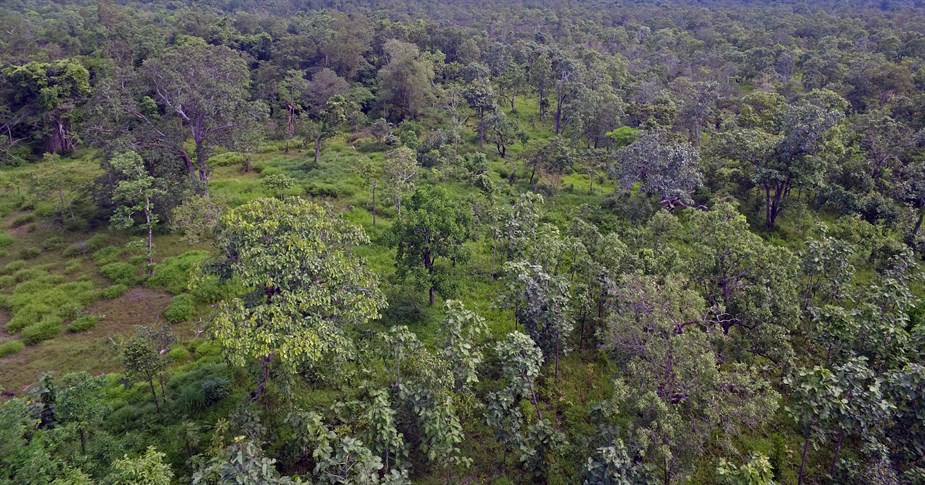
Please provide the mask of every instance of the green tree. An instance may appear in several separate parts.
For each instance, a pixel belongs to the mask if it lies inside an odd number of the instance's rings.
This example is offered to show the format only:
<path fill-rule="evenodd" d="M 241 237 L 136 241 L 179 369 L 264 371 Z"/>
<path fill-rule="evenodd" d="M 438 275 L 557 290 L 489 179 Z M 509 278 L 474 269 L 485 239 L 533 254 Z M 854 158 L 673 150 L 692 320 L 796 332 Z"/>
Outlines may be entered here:
<path fill-rule="evenodd" d="M 375 276 L 354 253 L 354 247 L 369 241 L 362 229 L 339 219 L 314 203 L 298 198 L 283 200 L 275 199 L 259 199 L 225 213 L 219 233 L 219 247 L 224 257 L 216 269 L 220 276 L 233 278 L 249 295 L 245 298 L 231 298 L 222 304 L 213 322 L 213 334 L 231 363 L 240 366 L 259 359 L 262 368 L 254 398 L 262 394 L 269 376 L 271 362 L 275 357 L 290 371 L 304 364 L 315 364 L 326 354 L 344 352 L 350 346 L 342 327 L 377 317 L 384 303 Z"/>
<path fill-rule="evenodd" d="M 486 122 L 486 118 L 492 111 L 497 109 L 495 100 L 496 96 L 492 84 L 486 79 L 478 79 L 467 85 L 463 94 L 470 107 L 475 111 L 478 118 L 477 125 L 477 131 L 479 138 L 479 149 L 481 150 L 485 140 L 488 126 Z"/>
<path fill-rule="evenodd" d="M 5 98 L 10 121 L 4 127 L 11 141 L 22 138 L 30 139 L 42 145 L 33 147 L 48 153 L 66 153 L 74 150 L 79 140 L 74 126 L 79 118 L 78 109 L 91 93 L 90 73 L 76 57 L 46 62 L 33 61 L 22 65 L 8 65 L 1 71 L 5 81 L 0 95 Z"/>
<path fill-rule="evenodd" d="M 504 112 L 499 109 L 495 109 L 488 117 L 485 123 L 490 128 L 492 135 L 492 140 L 496 146 L 497 152 L 500 157 L 505 158 L 508 146 L 515 142 L 526 143 L 528 138 L 525 132 L 521 130 L 519 125 L 515 118 L 507 116 Z"/>
<path fill-rule="evenodd" d="M 135 111 L 135 115 L 155 125 L 172 122 L 182 125 L 195 144 L 194 156 L 190 157 L 182 143 L 174 148 L 181 158 L 190 174 L 197 173 L 201 191 L 206 192 L 210 170 L 208 159 L 215 146 L 233 147 L 244 131 L 256 129 L 266 110 L 261 104 L 249 101 L 250 76 L 245 59 L 238 53 L 226 47 L 195 44 L 182 44 L 166 50 L 156 57 L 146 60 L 143 67 L 144 78 L 153 91 L 153 99 L 167 114 L 161 120 L 142 111 Z M 155 138 L 163 138 L 166 128 L 157 127 L 151 135 Z"/>
<path fill-rule="evenodd" d="M 686 207 L 693 204 L 692 193 L 702 185 L 702 176 L 699 170 L 699 152 L 689 143 L 672 143 L 665 132 L 657 131 L 643 133 L 631 144 L 618 150 L 616 154 L 617 165 L 611 169 L 612 176 L 617 179 L 622 190 L 629 191 L 639 182 L 639 192 L 655 197 L 664 208 L 672 209 L 677 206 Z"/>
<path fill-rule="evenodd" d="M 434 76 L 434 68 L 430 60 L 422 56 L 416 45 L 390 38 L 383 46 L 387 63 L 380 69 L 378 76 L 380 83 L 379 97 L 388 118 L 394 120 L 409 118 L 414 119 L 423 109 L 429 105 L 433 98 L 432 83 Z"/>
<path fill-rule="evenodd" d="M 455 300 L 447 300 L 445 304 L 446 317 L 440 328 L 437 341 L 441 349 L 443 359 L 450 364 L 455 380 L 454 390 L 459 393 L 469 389 L 478 381 L 478 368 L 484 358 L 479 347 L 479 340 L 486 332 L 486 325 L 484 319 L 472 311 L 466 309 L 462 302 Z"/>
<path fill-rule="evenodd" d="M 470 227 L 471 219 L 469 212 L 456 201 L 450 199 L 446 191 L 440 188 L 424 187 L 418 189 L 411 198 L 405 215 L 392 228 L 392 238 L 397 249 L 396 256 L 397 274 L 399 278 L 412 278 L 420 288 L 427 289 L 429 302 L 432 305 L 437 291 L 446 297 L 452 289 L 451 269 L 446 267 L 446 262 L 452 266 L 464 262 L 468 259 L 468 252 L 464 246 L 465 242 L 471 239 Z"/>
<path fill-rule="evenodd" d="M 111 483 L 118 485 L 168 485 L 173 483 L 174 474 L 169 465 L 165 461 L 166 455 L 150 446 L 143 455 L 131 459 L 128 455 L 113 462 L 113 473 L 106 479 Z"/>
<path fill-rule="evenodd" d="M 415 152 L 409 148 L 402 146 L 390 151 L 386 153 L 383 165 L 383 172 L 388 181 L 388 187 L 391 194 L 395 201 L 398 214 L 400 219 L 401 213 L 403 195 L 414 188 L 418 174 L 417 156 Z"/>
<path fill-rule="evenodd" d="M 317 165 L 320 155 L 321 147 L 324 140 L 329 138 L 336 134 L 337 130 L 344 125 L 352 114 L 358 111 L 358 107 L 340 95 L 330 97 L 317 113 L 308 128 L 308 133 L 314 144 L 314 163 Z"/>
<path fill-rule="evenodd" d="M 137 335 L 128 340 L 122 350 L 122 363 L 129 375 L 147 381 L 158 413 L 162 412 L 161 402 L 156 391 L 155 380 L 169 363 L 163 352 L 167 348 L 158 348 L 156 340 L 141 332 Z"/>
<path fill-rule="evenodd" d="M 153 272 L 154 267 L 153 246 L 153 231 L 159 220 L 154 207 L 154 199 L 165 192 L 158 187 L 157 180 L 149 174 L 142 159 L 137 153 L 131 151 L 121 153 L 113 157 L 109 162 L 113 169 L 121 178 L 115 185 L 112 196 L 112 201 L 118 206 L 111 218 L 111 222 L 116 228 L 128 229 L 135 225 L 134 217 L 138 214 L 142 214 L 144 221 L 140 226 L 146 230 L 147 234 L 146 245 L 149 271 Z"/>

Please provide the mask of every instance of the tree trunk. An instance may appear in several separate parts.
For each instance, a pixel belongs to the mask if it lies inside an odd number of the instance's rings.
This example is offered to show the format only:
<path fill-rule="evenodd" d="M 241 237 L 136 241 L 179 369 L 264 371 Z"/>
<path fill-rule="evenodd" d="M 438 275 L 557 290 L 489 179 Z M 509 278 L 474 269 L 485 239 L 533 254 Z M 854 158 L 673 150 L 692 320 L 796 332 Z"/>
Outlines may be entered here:
<path fill-rule="evenodd" d="M 153 257 L 153 235 L 152 212 L 150 197 L 146 196 L 145 199 L 145 211 L 147 231 L 147 245 L 148 265 L 152 277 L 153 275 L 154 262 Z"/>
<path fill-rule="evenodd" d="M 837 466 L 841 449 L 842 447 L 845 434 L 843 429 L 839 431 L 835 450 L 833 460 L 830 467 L 829 474 L 830 476 L 834 476 Z"/>
<path fill-rule="evenodd" d="M 374 227 L 376 224 L 376 193 L 378 182 L 374 179 L 372 186 L 372 220 Z"/>
<path fill-rule="evenodd" d="M 542 421 L 542 417 L 538 403 L 538 400 L 536 396 L 532 382 L 531 382 L 529 386 L 530 390 L 532 403 L 534 404 L 535 408 L 538 418 L 538 420 Z"/>
<path fill-rule="evenodd" d="M 914 243 L 915 238 L 920 229 L 925 218 L 925 206 L 919 209 L 919 216 L 915 224 L 910 238 L 910 243 Z"/>
<path fill-rule="evenodd" d="M 154 381 L 153 376 L 149 376 L 148 382 L 151 390 L 157 412 L 160 416 L 162 413 L 159 400 L 155 390 Z"/>
<path fill-rule="evenodd" d="M 314 153 L 314 162 L 316 166 L 319 162 L 322 137 L 319 135 L 320 136 L 316 136 L 315 140 Z"/>
<path fill-rule="evenodd" d="M 78 431 L 80 440 L 81 448 L 81 453 L 84 455 L 88 454 L 87 453 L 87 440 L 86 431 L 81 427 Z"/>
<path fill-rule="evenodd" d="M 555 117 L 555 135 L 560 135 L 560 129 L 562 110 L 562 98 L 557 96 L 557 101 Z"/>
<path fill-rule="evenodd" d="M 258 378 L 258 385 L 256 389 L 252 394 L 252 401 L 258 401 L 265 391 L 267 382 L 268 382 L 270 370 L 269 366 L 272 360 L 273 354 L 265 355 L 261 360 L 261 372 Z"/>
<path fill-rule="evenodd" d="M 485 137 L 484 109 L 479 109 L 479 128 L 478 132 L 479 136 L 479 150 L 481 151 L 483 148 Z"/>
<path fill-rule="evenodd" d="M 798 480 L 797 485 L 802 485 L 804 477 L 805 467 L 808 449 L 810 442 L 812 424 L 811 424 L 807 430 L 801 454 L 801 462 L 798 474 Z M 813 425 L 815 422 L 814 418 Z"/>

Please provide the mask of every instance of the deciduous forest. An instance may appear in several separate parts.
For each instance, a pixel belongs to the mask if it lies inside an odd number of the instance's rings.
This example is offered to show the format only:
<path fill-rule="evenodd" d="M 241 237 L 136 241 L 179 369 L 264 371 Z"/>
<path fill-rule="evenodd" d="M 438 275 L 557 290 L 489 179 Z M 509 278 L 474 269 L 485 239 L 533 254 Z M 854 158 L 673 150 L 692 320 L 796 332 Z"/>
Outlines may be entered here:
<path fill-rule="evenodd" d="M 925 484 L 925 21 L 925 5 L 915 0 L 497 0 L 204 0 L 2 0 L 0 12 L 0 484 L 114 485 L 223 484 Z"/>

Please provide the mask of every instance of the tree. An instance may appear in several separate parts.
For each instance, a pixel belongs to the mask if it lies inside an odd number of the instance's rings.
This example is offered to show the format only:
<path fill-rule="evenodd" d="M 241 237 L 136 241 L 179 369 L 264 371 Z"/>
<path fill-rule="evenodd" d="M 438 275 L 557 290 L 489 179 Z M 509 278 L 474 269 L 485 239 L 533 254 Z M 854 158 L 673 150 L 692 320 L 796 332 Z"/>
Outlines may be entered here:
<path fill-rule="evenodd" d="M 206 192 L 210 171 L 208 160 L 212 150 L 219 145 L 233 147 L 243 131 L 254 129 L 266 110 L 262 105 L 249 101 L 250 79 L 246 61 L 237 53 L 226 47 L 194 44 L 182 44 L 166 50 L 157 57 L 146 60 L 143 66 L 144 79 L 150 84 L 155 101 L 167 112 L 163 120 L 157 120 L 142 111 L 136 111 L 135 115 L 155 124 L 173 120 L 182 125 L 194 142 L 194 158 L 191 158 L 182 144 L 173 147 L 184 162 L 189 173 L 197 173 L 201 191 Z"/>
<path fill-rule="evenodd" d="M 845 101 L 830 91 L 814 91 L 795 104 L 782 109 L 777 117 L 772 113 L 761 116 L 752 116 L 752 110 L 746 114 L 757 119 L 746 118 L 746 125 L 752 123 L 759 127 L 734 130 L 720 137 L 717 153 L 724 157 L 741 160 L 753 165 L 753 171 L 750 178 L 764 192 L 766 228 L 772 229 L 793 188 L 817 184 L 825 168 L 824 152 L 833 129 L 844 116 Z M 769 117 L 777 122 L 762 121 Z M 780 128 L 765 128 L 769 125 Z"/>
<path fill-rule="evenodd" d="M 383 164 L 383 172 L 389 183 L 389 189 L 395 201 L 398 214 L 400 218 L 401 216 L 403 194 L 414 189 L 417 176 L 417 157 L 415 152 L 409 148 L 403 146 L 387 152 Z"/>
<path fill-rule="evenodd" d="M 143 455 L 133 458 L 126 455 L 112 463 L 113 472 L 107 480 L 115 485 L 168 485 L 173 483 L 174 474 L 169 465 L 165 463 L 166 455 L 150 446 Z"/>
<path fill-rule="evenodd" d="M 462 302 L 455 300 L 448 300 L 445 304 L 446 318 L 442 324 L 437 338 L 437 342 L 442 350 L 442 358 L 450 364 L 455 380 L 454 390 L 459 393 L 470 389 L 478 380 L 478 368 L 484 357 L 479 349 L 478 341 L 486 331 L 485 320 L 475 313 L 466 309 Z"/>
<path fill-rule="evenodd" d="M 249 484 L 288 485 L 295 483 L 287 477 L 281 477 L 275 466 L 275 460 L 267 457 L 258 445 L 251 440 L 244 436 L 237 436 L 229 446 L 221 450 L 206 462 L 201 464 L 193 475 L 192 480 L 193 485 L 215 485 L 231 483 Z"/>
<path fill-rule="evenodd" d="M 508 145 L 517 141 L 524 145 L 527 141 L 527 136 L 525 132 L 521 130 L 517 120 L 506 115 L 501 110 L 496 108 L 491 114 L 485 122 L 492 132 L 492 139 L 496 146 L 497 152 L 501 158 L 505 158 Z"/>
<path fill-rule="evenodd" d="M 569 307 L 569 282 L 560 276 L 549 273 L 545 267 L 524 261 L 505 264 L 505 272 L 509 278 L 508 289 L 510 295 L 506 302 L 514 306 L 516 318 L 533 340 L 543 351 L 546 360 L 552 359 L 555 364 L 555 375 L 557 380 L 559 372 L 559 358 L 567 349 L 567 340 L 571 333 L 574 324 Z M 553 254 L 544 254 L 548 258 L 554 258 Z"/>
<path fill-rule="evenodd" d="M 478 118 L 477 130 L 479 138 L 479 150 L 483 146 L 487 129 L 486 116 L 497 108 L 495 101 L 496 96 L 493 88 L 490 82 L 486 79 L 477 79 L 466 86 L 463 95 L 471 108 L 475 111 Z"/>
<path fill-rule="evenodd" d="M 121 153 L 113 157 L 109 162 L 114 170 L 122 179 L 116 183 L 112 196 L 112 202 L 118 205 L 110 221 L 115 227 L 127 229 L 135 225 L 134 216 L 140 213 L 144 216 L 144 223 L 140 225 L 147 231 L 146 245 L 149 271 L 153 272 L 154 263 L 153 252 L 153 231 L 159 220 L 154 208 L 154 199 L 165 192 L 157 186 L 156 179 L 148 173 L 141 158 L 137 153 L 131 151 Z"/>
<path fill-rule="evenodd" d="M 422 56 L 416 45 L 393 39 L 389 39 L 383 46 L 387 63 L 380 70 L 378 74 L 380 84 L 379 97 L 388 118 L 395 120 L 414 118 L 430 103 L 432 96 L 432 82 L 434 75 L 434 68 L 430 61 Z"/>
<path fill-rule="evenodd" d="M 544 50 L 534 57 L 529 70 L 529 77 L 535 88 L 538 99 L 540 119 L 545 118 L 549 105 L 547 97 L 549 83 L 552 82 L 553 68 L 549 55 Z"/>
<path fill-rule="evenodd" d="M 383 472 L 387 474 L 394 468 L 401 469 L 401 460 L 407 459 L 407 452 L 402 434 L 396 430 L 396 413 L 391 406 L 388 394 L 385 390 L 376 390 L 370 394 L 363 417 L 366 427 L 364 435 L 364 442 L 369 444 L 370 450 L 377 456 L 381 458 L 383 465 Z"/>
<path fill-rule="evenodd" d="M 660 131 L 643 133 L 635 142 L 618 150 L 616 154 L 617 164 L 611 171 L 611 175 L 618 180 L 621 188 L 628 192 L 637 182 L 641 193 L 656 197 L 662 206 L 671 209 L 678 205 L 685 207 L 693 204 L 691 193 L 702 185 L 702 176 L 699 170 L 699 153 L 690 143 L 673 143 L 667 139 L 667 133 Z"/>
<path fill-rule="evenodd" d="M 308 132 L 314 144 L 314 163 L 317 164 L 319 160 L 322 143 L 325 139 L 329 138 L 335 134 L 337 130 L 347 121 L 352 114 L 359 110 L 356 106 L 341 96 L 337 95 L 329 98 L 316 114 L 309 127 Z"/>
<path fill-rule="evenodd" d="M 103 418 L 109 411 L 108 406 L 102 400 L 100 395 L 105 382 L 105 378 L 82 373 L 74 373 L 66 375 L 59 379 L 56 386 L 55 407 L 56 416 L 60 424 L 67 426 L 71 426 L 76 430 L 80 440 L 80 452 L 85 456 L 88 452 L 88 439 L 92 430 L 99 425 Z"/>
<path fill-rule="evenodd" d="M 11 144 L 22 137 L 41 143 L 40 149 L 48 153 L 67 153 L 75 150 L 78 140 L 74 125 L 78 118 L 77 111 L 91 93 L 90 74 L 86 67 L 75 57 L 48 62 L 33 61 L 22 65 L 9 65 L 2 70 L 4 81 L 1 86 L 0 96 L 6 99 L 9 120 L 4 127 Z"/>
<path fill-rule="evenodd" d="M 715 432 L 733 436 L 760 423 L 776 409 L 777 395 L 768 383 L 747 366 L 736 363 L 722 369 L 707 334 L 699 325 L 703 320 L 704 302 L 685 283 L 679 275 L 670 275 L 663 278 L 627 273 L 621 277 L 613 291 L 601 339 L 621 370 L 620 378 L 616 380 L 614 395 L 608 406 L 614 406 L 613 416 L 633 416 L 626 435 L 626 442 L 640 451 L 666 483 L 689 472 L 695 458 L 701 455 L 703 447 Z"/>
<path fill-rule="evenodd" d="M 362 229 L 333 216 L 320 206 L 300 198 L 282 199 L 259 199 L 231 210 L 222 219 L 218 245 L 224 258 L 214 270 L 223 278 L 233 278 L 249 295 L 245 298 L 233 298 L 223 302 L 213 322 L 213 335 L 232 364 L 243 365 L 258 359 L 262 368 L 254 398 L 261 397 L 269 377 L 270 363 L 276 357 L 286 369 L 293 370 L 302 365 L 317 363 L 325 354 L 344 352 L 349 343 L 342 327 L 377 317 L 384 303 L 375 276 L 354 253 L 354 247 L 369 241 Z"/>
<path fill-rule="evenodd" d="M 169 362 L 163 352 L 167 347 L 159 348 L 156 338 L 151 338 L 154 334 L 139 328 L 139 333 L 127 341 L 122 351 L 122 362 L 129 375 L 137 378 L 141 378 L 147 381 L 158 413 L 162 413 L 161 401 L 158 397 L 155 386 L 155 380 L 166 367 Z"/>
<path fill-rule="evenodd" d="M 447 296 L 452 288 L 452 281 L 447 267 L 439 262 L 445 260 L 454 266 L 467 260 L 468 253 L 463 244 L 471 238 L 470 228 L 471 216 L 457 201 L 452 201 L 443 188 L 423 187 L 414 192 L 406 213 L 392 228 L 393 243 L 397 249 L 396 258 L 397 274 L 399 278 L 412 277 L 420 288 L 427 289 L 430 304 L 434 303 L 435 292 Z"/>
<path fill-rule="evenodd" d="M 304 77 L 301 71 L 293 70 L 289 70 L 284 78 L 277 82 L 277 96 L 285 108 L 287 115 L 286 125 L 287 140 L 295 136 L 297 117 L 303 110 L 303 101 L 308 95 L 312 86 Z M 286 151 L 288 152 L 289 146 L 287 142 Z"/>
<path fill-rule="evenodd" d="M 584 469 L 585 476 L 583 485 L 633 485 L 644 481 L 637 464 L 633 462 L 629 456 L 623 441 L 618 439 L 613 445 L 597 448 L 592 456 L 587 459 Z"/>

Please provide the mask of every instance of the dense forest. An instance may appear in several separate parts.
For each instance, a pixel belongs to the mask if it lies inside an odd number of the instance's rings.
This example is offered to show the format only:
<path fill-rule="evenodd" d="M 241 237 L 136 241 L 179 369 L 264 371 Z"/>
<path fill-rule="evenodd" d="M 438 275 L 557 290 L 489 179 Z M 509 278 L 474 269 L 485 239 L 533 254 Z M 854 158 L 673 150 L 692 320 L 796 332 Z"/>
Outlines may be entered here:
<path fill-rule="evenodd" d="M 378 484 L 437 483 L 672 484 L 925 484 L 925 228 L 925 7 L 918 1 L 591 0 L 587 1 L 274 0 L 268 1 L 4 0 L 0 21 L 0 484 Z"/>

